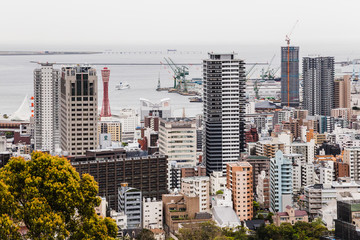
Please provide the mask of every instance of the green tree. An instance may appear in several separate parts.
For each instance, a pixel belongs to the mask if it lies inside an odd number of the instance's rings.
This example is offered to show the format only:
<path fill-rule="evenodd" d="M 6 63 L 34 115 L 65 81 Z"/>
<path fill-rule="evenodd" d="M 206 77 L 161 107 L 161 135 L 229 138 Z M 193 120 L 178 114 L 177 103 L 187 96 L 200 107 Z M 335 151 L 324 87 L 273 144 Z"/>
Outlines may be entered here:
<path fill-rule="evenodd" d="M 216 195 L 218 195 L 223 194 L 223 191 L 222 190 L 218 190 L 217 192 L 216 190 Z"/>
<path fill-rule="evenodd" d="M 191 223 L 187 224 L 182 228 L 179 230 L 178 237 L 179 240 L 205 240 L 214 239 L 223 236 L 221 228 L 215 225 L 215 223 L 211 221 L 206 221 L 208 222 L 198 223 Z"/>
<path fill-rule="evenodd" d="M 100 199 L 97 195 L 98 191 L 98 186 L 93 177 L 87 174 L 83 174 L 82 179 L 66 158 L 58 157 L 54 157 L 48 154 L 40 152 L 33 152 L 31 161 L 27 161 L 20 157 L 12 158 L 5 167 L 0 170 L 0 213 L 2 224 L 5 220 L 4 228 L 0 232 L 11 232 L 21 226 L 26 227 L 27 232 L 24 238 L 37 240 L 38 239 L 110 239 L 115 239 L 117 232 L 117 228 L 115 222 L 111 219 L 97 216 L 94 208 L 100 204 Z M 0 238 L 3 239 L 17 239 L 10 237 Z"/>
<path fill-rule="evenodd" d="M 142 230 L 138 235 L 136 238 L 138 240 L 155 240 L 154 233 L 148 229 L 142 229 Z"/>

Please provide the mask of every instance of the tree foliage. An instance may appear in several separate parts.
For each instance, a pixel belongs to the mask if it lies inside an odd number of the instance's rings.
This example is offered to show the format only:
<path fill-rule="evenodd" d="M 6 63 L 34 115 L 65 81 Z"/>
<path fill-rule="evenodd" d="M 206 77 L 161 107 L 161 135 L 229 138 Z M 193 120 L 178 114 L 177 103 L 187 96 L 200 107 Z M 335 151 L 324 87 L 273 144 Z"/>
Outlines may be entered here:
<path fill-rule="evenodd" d="M 66 158 L 58 157 L 54 157 L 48 154 L 40 152 L 33 152 L 31 161 L 27 161 L 20 157 L 12 158 L 5 167 L 0 170 L 0 223 L 3 228 L 0 231 L 0 235 L 1 239 L 17 239 L 17 237 L 2 235 L 6 233 L 11 234 L 21 226 L 26 230 L 23 237 L 30 239 L 113 239 L 117 236 L 117 228 L 115 223 L 112 219 L 106 218 L 104 219 L 96 215 L 94 208 L 100 205 L 100 198 L 97 197 L 98 189 L 97 184 L 92 176 L 85 174 L 81 178 Z"/>
<path fill-rule="evenodd" d="M 219 195 L 225 193 L 221 190 L 217 190 L 219 191 L 216 191 L 216 195 Z"/>
<path fill-rule="evenodd" d="M 302 222 L 298 222 L 293 225 L 289 223 L 283 223 L 279 228 L 273 224 L 261 227 L 254 232 L 251 231 L 241 226 L 234 228 L 221 228 L 217 226 L 212 222 L 186 224 L 184 228 L 180 229 L 178 236 L 179 240 L 244 240 L 304 240 L 311 240 L 320 239 L 321 236 L 326 236 L 328 232 L 327 228 L 319 220 L 311 223 Z"/>
<path fill-rule="evenodd" d="M 138 235 L 136 238 L 138 240 L 155 240 L 154 234 L 151 230 L 147 229 L 144 228 Z"/>

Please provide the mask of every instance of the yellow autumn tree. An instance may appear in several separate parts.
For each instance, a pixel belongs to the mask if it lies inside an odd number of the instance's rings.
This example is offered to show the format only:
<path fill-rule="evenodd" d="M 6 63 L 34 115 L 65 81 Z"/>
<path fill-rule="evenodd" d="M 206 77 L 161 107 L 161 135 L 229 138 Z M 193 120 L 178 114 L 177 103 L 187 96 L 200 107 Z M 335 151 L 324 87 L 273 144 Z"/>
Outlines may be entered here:
<path fill-rule="evenodd" d="M 46 153 L 38 152 L 33 152 L 31 161 L 27 161 L 21 157 L 12 158 L 4 168 L 0 169 L 0 238 L 3 239 L 68 239 L 115 239 L 117 232 L 117 228 L 115 223 L 112 219 L 99 217 L 95 212 L 95 207 L 99 206 L 101 200 L 98 196 L 98 187 L 97 183 L 92 176 L 85 174 L 80 178 L 79 175 L 66 158 L 54 156 Z M 21 227 L 22 231 L 18 231 Z"/>

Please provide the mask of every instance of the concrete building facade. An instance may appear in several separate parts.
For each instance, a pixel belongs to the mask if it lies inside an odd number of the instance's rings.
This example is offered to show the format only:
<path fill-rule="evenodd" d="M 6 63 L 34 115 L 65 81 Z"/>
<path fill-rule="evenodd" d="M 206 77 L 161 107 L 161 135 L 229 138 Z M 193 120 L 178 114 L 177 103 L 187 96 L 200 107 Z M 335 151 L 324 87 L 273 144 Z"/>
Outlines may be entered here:
<path fill-rule="evenodd" d="M 204 91 L 203 102 L 204 115 L 203 117 L 204 125 L 203 155 L 207 170 L 207 175 L 214 171 L 222 171 L 225 175 L 226 169 L 226 163 L 238 161 L 241 152 L 245 150 L 245 131 L 244 127 L 245 101 L 245 64 L 243 60 L 235 59 L 235 54 L 217 54 L 209 53 L 209 59 L 203 61 L 203 87 Z"/>
<path fill-rule="evenodd" d="M 298 107 L 300 102 L 299 95 L 299 87 L 300 89 L 299 80 L 299 47 L 289 46 L 291 47 L 281 47 L 281 105 L 283 106 Z M 289 95 L 289 100 L 288 98 Z"/>
<path fill-rule="evenodd" d="M 270 160 L 270 207 L 272 211 L 277 212 L 284 212 L 286 205 L 292 205 L 293 183 L 292 184 L 293 179 L 292 172 L 293 168 L 292 167 L 292 161 L 287 157 L 280 151 L 277 151 L 276 156 Z"/>
<path fill-rule="evenodd" d="M 59 126 L 60 102 L 59 98 L 60 94 L 60 71 L 53 68 L 53 63 L 40 63 L 41 67 L 34 70 L 34 125 L 35 129 L 34 133 L 35 147 L 34 145 L 35 150 L 48 151 L 51 153 L 55 153 L 55 148 L 59 148 Z"/>
<path fill-rule="evenodd" d="M 119 207 L 118 212 L 123 212 L 126 214 L 127 218 L 127 226 L 129 229 L 140 228 L 142 227 L 142 195 L 140 190 L 133 188 L 129 187 L 127 183 L 122 183 L 122 185 L 119 189 L 118 205 Z"/>
<path fill-rule="evenodd" d="M 303 57 L 303 71 L 304 91 L 303 89 L 304 108 L 308 110 L 310 115 L 320 115 L 329 116 L 331 115 L 331 111 L 334 107 L 334 57 Z"/>
<path fill-rule="evenodd" d="M 188 118 L 170 118 L 166 119 L 160 119 L 159 140 L 159 149 L 160 153 L 168 156 L 168 161 L 176 161 L 177 166 L 191 165 L 195 167 L 197 158 L 196 157 L 196 121 Z"/>
<path fill-rule="evenodd" d="M 188 177 L 182 178 L 181 187 L 181 193 L 185 195 L 190 197 L 193 196 L 198 196 L 199 198 L 199 212 L 208 212 L 210 209 L 209 195 L 210 195 L 209 189 L 210 185 L 209 177 L 205 176 L 200 176 L 198 177 Z"/>
<path fill-rule="evenodd" d="M 158 201 L 155 199 L 147 198 L 143 198 L 143 215 L 142 213 L 143 219 L 143 228 L 150 229 L 162 229 L 163 227 L 163 204 L 162 200 Z"/>
<path fill-rule="evenodd" d="M 241 221 L 250 220 L 253 218 L 253 194 L 254 196 L 253 187 L 253 168 L 251 164 L 247 162 L 236 162 L 232 163 L 227 163 L 227 188 L 232 191 L 233 202 L 234 206 L 233 207 L 236 213 Z"/>
<path fill-rule="evenodd" d="M 61 71 L 61 104 L 60 111 L 61 120 L 60 129 L 60 141 L 62 151 L 66 152 L 71 156 L 85 155 L 87 150 L 92 150 L 97 148 L 97 130 L 98 108 L 98 99 L 97 80 L 96 69 L 88 66 L 76 66 L 74 67 L 63 67 Z"/>

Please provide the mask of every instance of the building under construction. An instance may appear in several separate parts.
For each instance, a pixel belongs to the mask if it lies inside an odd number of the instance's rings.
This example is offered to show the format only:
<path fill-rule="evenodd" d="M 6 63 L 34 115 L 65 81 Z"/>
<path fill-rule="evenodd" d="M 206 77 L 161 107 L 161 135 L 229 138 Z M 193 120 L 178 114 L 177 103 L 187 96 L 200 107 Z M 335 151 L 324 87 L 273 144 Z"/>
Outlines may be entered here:
<path fill-rule="evenodd" d="M 281 47 L 281 106 L 299 107 L 299 47 L 289 46 Z"/>

